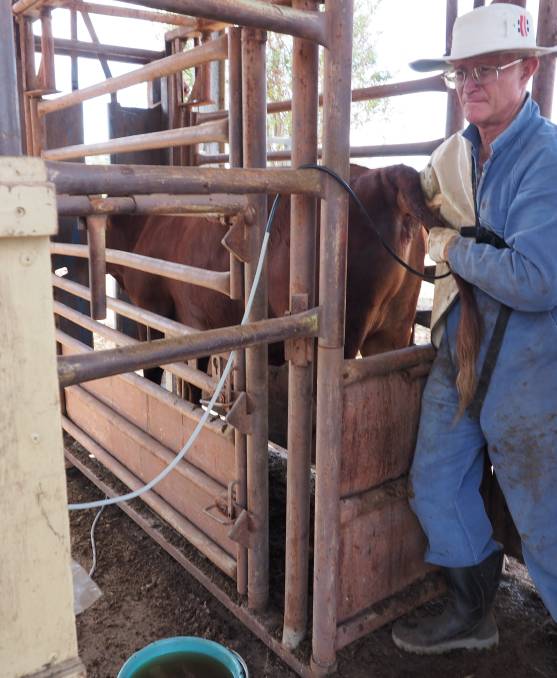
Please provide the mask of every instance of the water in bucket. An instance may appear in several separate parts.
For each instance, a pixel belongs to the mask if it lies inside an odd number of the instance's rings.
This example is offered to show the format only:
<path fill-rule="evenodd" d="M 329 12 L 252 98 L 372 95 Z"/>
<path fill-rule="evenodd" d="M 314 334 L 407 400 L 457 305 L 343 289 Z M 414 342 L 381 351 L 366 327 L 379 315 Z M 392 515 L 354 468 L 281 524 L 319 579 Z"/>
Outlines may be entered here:
<path fill-rule="evenodd" d="M 138 651 L 128 659 L 118 674 L 118 678 L 249 678 L 248 670 L 242 658 L 234 652 L 216 642 L 196 637 L 177 637 L 157 641 Z"/>
<path fill-rule="evenodd" d="M 198 653 L 189 653 L 178 652 L 156 658 L 146 664 L 133 674 L 135 678 L 233 678 L 233 674 L 219 661 L 209 656 Z"/>

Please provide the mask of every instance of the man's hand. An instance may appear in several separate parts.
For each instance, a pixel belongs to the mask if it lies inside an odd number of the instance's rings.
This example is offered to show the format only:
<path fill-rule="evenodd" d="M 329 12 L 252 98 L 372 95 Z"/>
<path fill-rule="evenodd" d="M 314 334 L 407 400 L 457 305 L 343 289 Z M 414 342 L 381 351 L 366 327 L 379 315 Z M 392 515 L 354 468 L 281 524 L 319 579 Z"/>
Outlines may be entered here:
<path fill-rule="evenodd" d="M 451 228 L 434 227 L 429 231 L 428 246 L 428 253 L 431 259 L 437 263 L 446 262 L 447 260 L 448 246 L 455 238 L 459 237 L 458 232 Z"/>

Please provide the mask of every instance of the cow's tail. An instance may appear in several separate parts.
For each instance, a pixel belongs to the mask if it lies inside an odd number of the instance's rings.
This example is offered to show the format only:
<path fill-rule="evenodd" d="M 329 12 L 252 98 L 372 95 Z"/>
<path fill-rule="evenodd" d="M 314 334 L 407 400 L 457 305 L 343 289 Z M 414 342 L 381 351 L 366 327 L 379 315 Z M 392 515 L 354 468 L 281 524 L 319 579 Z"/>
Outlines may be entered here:
<path fill-rule="evenodd" d="M 475 393 L 477 384 L 476 365 L 480 347 L 482 332 L 482 325 L 481 320 L 472 286 L 467 282 L 458 276 L 454 275 L 459 290 L 461 303 L 461 312 L 456 341 L 456 354 L 458 369 L 456 384 L 459 396 L 459 406 L 457 418 L 461 417 L 472 401 Z"/>

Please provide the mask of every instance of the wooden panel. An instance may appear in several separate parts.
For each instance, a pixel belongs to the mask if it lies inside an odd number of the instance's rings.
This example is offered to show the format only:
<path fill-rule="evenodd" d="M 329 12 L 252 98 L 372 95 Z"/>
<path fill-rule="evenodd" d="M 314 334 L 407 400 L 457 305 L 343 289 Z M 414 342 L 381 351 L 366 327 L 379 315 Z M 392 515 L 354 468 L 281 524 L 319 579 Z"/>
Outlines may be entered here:
<path fill-rule="evenodd" d="M 421 394 L 426 378 L 424 374 L 431 359 L 430 353 L 425 353 L 425 365 L 416 365 L 402 369 L 396 369 L 385 374 L 375 374 L 351 381 L 345 385 L 343 409 L 343 447 L 341 469 L 341 497 L 366 490 L 387 480 L 394 479 L 407 472 L 414 449 L 417 431 Z M 375 356 L 350 363 L 361 363 L 360 370 L 365 373 L 366 361 L 375 363 L 384 356 Z M 399 352 L 384 353 L 386 361 L 392 361 L 392 357 Z"/>
<path fill-rule="evenodd" d="M 162 450 L 160 446 L 134 426 L 117 415 L 110 415 L 109 408 L 78 386 L 65 389 L 67 413 L 70 419 L 122 463 L 135 475 L 144 482 L 148 482 L 160 472 L 173 456 L 168 450 Z M 181 462 L 176 469 L 157 485 L 155 491 L 177 510 L 230 554 L 235 557 L 237 545 L 225 536 L 229 528 L 220 524 L 204 513 L 204 509 L 214 503 L 216 495 L 225 495 L 225 488 L 211 481 L 207 476 L 192 480 L 192 474 L 187 472 L 184 466 L 187 462 Z M 197 471 L 198 476 L 204 475 Z"/>
<path fill-rule="evenodd" d="M 425 538 L 405 498 L 383 503 L 380 507 L 343 525 L 341 529 L 341 535 L 338 586 L 338 622 L 341 623 L 377 602 L 381 601 L 399 591 L 423 576 L 431 567 L 424 564 Z"/>
<path fill-rule="evenodd" d="M 177 453 L 190 436 L 202 413 L 200 409 L 136 375 L 127 375 L 126 377 L 118 376 L 97 380 L 83 384 L 82 388 L 93 394 L 102 402 L 153 437 L 156 441 Z M 224 486 L 236 478 L 233 430 L 225 425 L 215 422 L 206 425 L 187 455 L 188 461 Z M 69 355 L 76 352 L 75 347 L 63 346 L 63 355 Z"/>

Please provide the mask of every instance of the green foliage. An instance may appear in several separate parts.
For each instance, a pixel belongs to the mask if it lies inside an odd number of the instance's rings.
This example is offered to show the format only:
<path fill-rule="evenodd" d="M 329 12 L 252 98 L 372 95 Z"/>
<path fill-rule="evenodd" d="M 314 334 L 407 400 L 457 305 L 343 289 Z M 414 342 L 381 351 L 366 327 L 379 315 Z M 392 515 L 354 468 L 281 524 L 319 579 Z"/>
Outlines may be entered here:
<path fill-rule="evenodd" d="M 383 0 L 355 0 L 354 15 L 352 89 L 376 85 L 388 80 L 390 76 L 388 72 L 377 70 L 374 44 L 379 32 L 373 19 L 376 9 Z M 291 98 L 292 52 L 292 37 L 269 32 L 267 43 L 267 84 L 269 101 L 283 101 Z M 357 102 L 352 105 L 352 116 L 351 125 L 353 129 L 361 127 L 370 121 L 374 115 L 385 116 L 388 112 L 388 99 L 382 99 L 362 102 Z M 291 112 L 283 112 L 268 116 L 268 135 L 272 138 L 283 138 L 291 136 Z M 323 50 L 320 50 L 320 72 L 322 72 Z M 271 144 L 276 147 L 282 144 Z"/>

